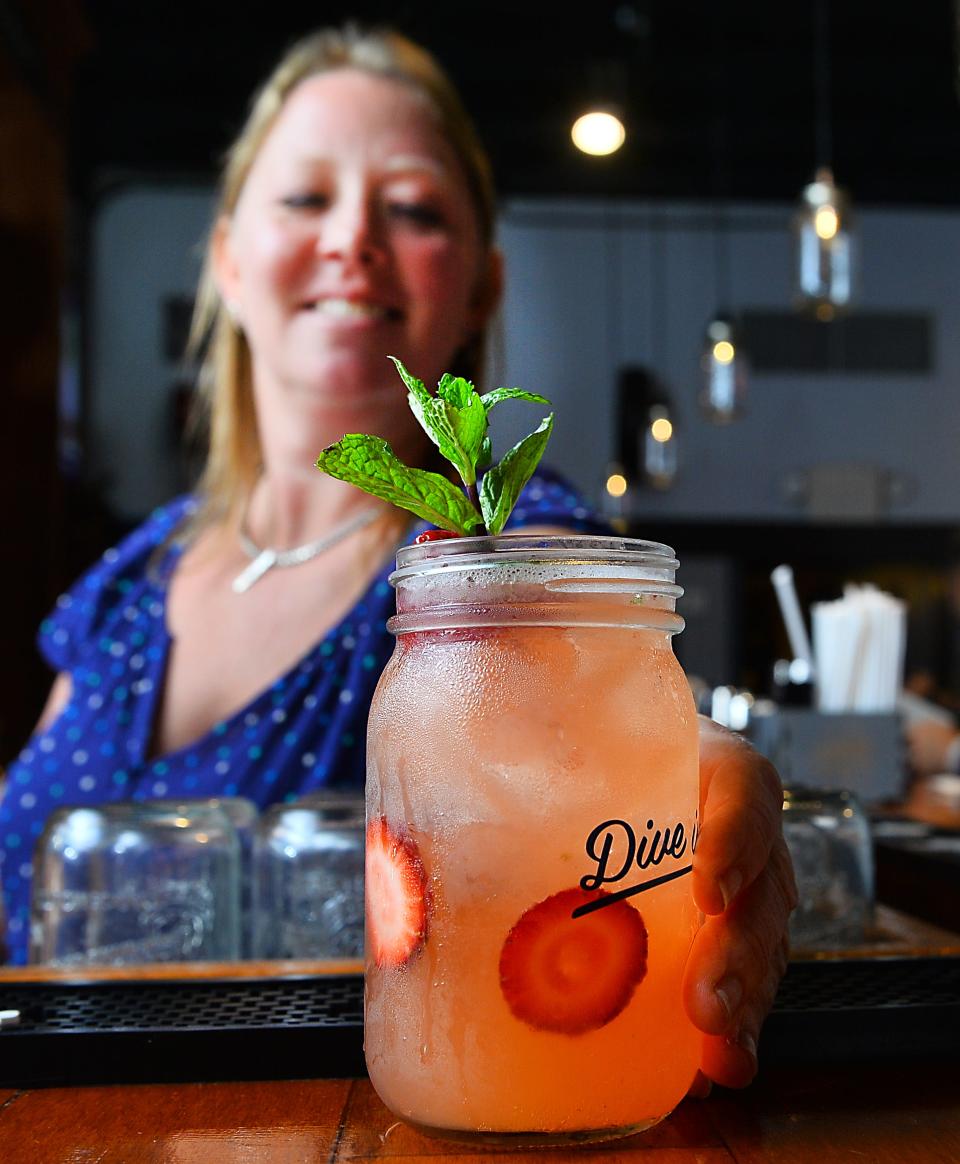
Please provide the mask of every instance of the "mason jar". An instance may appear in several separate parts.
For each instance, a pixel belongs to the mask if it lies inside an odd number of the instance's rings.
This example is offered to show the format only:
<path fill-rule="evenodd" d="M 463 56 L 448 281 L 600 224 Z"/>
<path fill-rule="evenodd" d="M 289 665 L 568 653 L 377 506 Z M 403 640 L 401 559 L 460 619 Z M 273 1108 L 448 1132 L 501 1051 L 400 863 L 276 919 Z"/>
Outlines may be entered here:
<path fill-rule="evenodd" d="M 223 813 L 235 829 L 239 846 L 239 958 L 245 960 L 254 957 L 253 929 L 254 925 L 254 868 L 253 853 L 255 833 L 259 816 L 256 804 L 245 796 L 177 799 L 153 799 L 143 802 L 151 806 L 167 810 L 180 806 L 183 812 L 190 813 L 197 809 L 214 809 Z"/>
<path fill-rule="evenodd" d="M 682 1099 L 697 1072 L 701 1037 L 685 1014 L 680 992 L 684 964 L 701 919 L 691 894 L 691 864 L 699 827 L 698 733 L 693 699 L 670 642 L 684 624 L 675 610 L 677 559 L 664 545 L 619 537 L 516 535 L 438 540 L 401 548 L 393 575 L 398 613 L 388 624 L 397 640 L 374 697 L 369 720 L 366 858 L 366 1056 L 370 1078 L 387 1107 L 421 1129 L 450 1137 L 536 1146 L 612 1138 L 645 1129 L 662 1119 Z"/>
<path fill-rule="evenodd" d="M 122 802 L 92 807 L 63 807 L 50 815 L 36 843 L 32 892 L 30 962 L 67 966 L 108 965 L 205 960 L 233 960 L 239 956 L 239 840 L 228 815 L 213 805 Z"/>
<path fill-rule="evenodd" d="M 783 832 L 795 873 L 800 903 L 790 918 L 790 942 L 795 951 L 835 949 L 861 945 L 867 941 L 873 924 L 874 904 L 874 874 L 873 843 L 868 813 L 857 797 L 848 790 L 823 789 L 794 785 L 784 789 Z"/>
<path fill-rule="evenodd" d="M 364 801 L 361 793 L 328 790 L 269 807 L 261 816 L 256 839 L 256 869 L 255 956 L 268 959 L 360 959 L 364 951 Z"/>

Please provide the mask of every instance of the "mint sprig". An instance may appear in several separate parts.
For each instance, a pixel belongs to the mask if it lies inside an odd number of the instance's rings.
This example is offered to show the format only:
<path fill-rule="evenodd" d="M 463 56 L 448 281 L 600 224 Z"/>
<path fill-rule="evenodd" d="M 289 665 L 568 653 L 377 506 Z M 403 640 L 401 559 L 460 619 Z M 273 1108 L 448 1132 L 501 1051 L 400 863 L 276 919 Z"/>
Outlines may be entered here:
<path fill-rule="evenodd" d="M 540 460 L 552 430 L 553 412 L 542 420 L 539 427 L 509 450 L 497 465 L 492 465 L 488 421 L 490 410 L 502 401 L 511 399 L 549 405 L 547 398 L 518 388 L 501 387 L 481 396 L 469 380 L 444 373 L 434 395 L 395 358 L 390 356 L 407 388 L 410 407 L 425 432 L 444 458 L 454 466 L 463 484 L 465 492 L 439 474 L 404 465 L 384 439 L 366 434 L 350 434 L 323 450 L 316 462 L 317 468 L 409 511 L 439 527 L 461 535 L 500 534 L 520 494 Z"/>

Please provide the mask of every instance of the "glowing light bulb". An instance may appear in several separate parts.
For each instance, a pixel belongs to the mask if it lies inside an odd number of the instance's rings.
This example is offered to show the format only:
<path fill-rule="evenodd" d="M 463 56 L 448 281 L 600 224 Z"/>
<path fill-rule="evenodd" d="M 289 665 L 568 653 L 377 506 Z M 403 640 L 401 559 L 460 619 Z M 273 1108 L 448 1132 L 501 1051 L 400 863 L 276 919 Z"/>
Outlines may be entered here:
<path fill-rule="evenodd" d="M 676 476 L 678 465 L 677 432 L 671 419 L 668 405 L 664 403 L 656 403 L 650 406 L 648 423 L 645 430 L 642 448 L 642 456 L 645 481 L 657 489 L 665 490 L 671 487 Z"/>
<path fill-rule="evenodd" d="M 814 228 L 818 237 L 822 240 L 827 241 L 835 237 L 839 228 L 839 217 L 835 208 L 830 204 L 819 207 L 815 212 Z"/>
<path fill-rule="evenodd" d="M 571 130 L 571 136 L 575 146 L 583 152 L 593 156 L 606 156 L 615 152 L 624 144 L 626 133 L 623 123 L 612 113 L 600 111 L 594 111 L 583 115 L 576 120 Z"/>
<path fill-rule="evenodd" d="M 655 441 L 662 444 L 670 441 L 673 435 L 673 426 L 671 421 L 665 417 L 659 417 L 651 422 L 650 431 L 651 435 Z"/>
<path fill-rule="evenodd" d="M 725 365 L 729 364 L 735 359 L 735 349 L 733 344 L 727 340 L 722 340 L 714 344 L 712 353 L 715 360 L 719 363 Z"/>
<path fill-rule="evenodd" d="M 844 192 L 836 186 L 831 170 L 825 167 L 817 171 L 814 181 L 804 188 L 793 226 L 796 249 L 796 305 L 809 311 L 819 320 L 826 321 L 850 306 L 853 296 L 855 258 L 849 201 Z"/>
<path fill-rule="evenodd" d="M 612 497 L 618 498 L 625 495 L 628 486 L 626 478 L 621 473 L 613 473 L 608 478 L 606 482 L 606 491 Z"/>
<path fill-rule="evenodd" d="M 734 321 L 719 313 L 708 323 L 702 349 L 701 365 L 703 378 L 699 400 L 703 413 L 712 423 L 727 424 L 742 415 L 747 389 L 748 371 L 748 359 Z"/>

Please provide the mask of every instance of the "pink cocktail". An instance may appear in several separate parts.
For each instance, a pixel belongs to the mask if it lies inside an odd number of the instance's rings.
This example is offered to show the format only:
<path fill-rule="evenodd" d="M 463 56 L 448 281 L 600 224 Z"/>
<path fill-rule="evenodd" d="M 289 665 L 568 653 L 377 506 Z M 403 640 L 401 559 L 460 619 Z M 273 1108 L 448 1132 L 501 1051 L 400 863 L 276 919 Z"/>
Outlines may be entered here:
<path fill-rule="evenodd" d="M 406 548 L 398 555 L 396 649 L 380 681 L 371 712 L 368 743 L 366 1054 L 370 1077 L 384 1102 L 407 1121 L 445 1135 L 524 1143 L 560 1143 L 629 1134 L 655 1124 L 680 1101 L 697 1072 L 700 1038 L 684 1012 L 680 989 L 683 967 L 701 918 L 691 896 L 690 864 L 696 841 L 699 802 L 696 717 L 688 685 L 671 649 L 671 635 L 680 629 L 672 550 L 621 538 L 516 536 L 451 540 Z"/>

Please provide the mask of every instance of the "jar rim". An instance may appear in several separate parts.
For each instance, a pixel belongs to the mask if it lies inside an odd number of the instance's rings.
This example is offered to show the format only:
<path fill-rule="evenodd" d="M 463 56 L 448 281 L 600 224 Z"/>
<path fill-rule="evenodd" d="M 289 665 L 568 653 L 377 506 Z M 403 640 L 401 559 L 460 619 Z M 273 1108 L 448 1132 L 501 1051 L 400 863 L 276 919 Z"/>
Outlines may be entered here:
<path fill-rule="evenodd" d="M 453 567 L 458 569 L 483 561 L 498 561 L 515 565 L 521 563 L 601 562 L 635 567 L 650 566 L 659 571 L 675 571 L 679 565 L 674 549 L 663 543 L 623 536 L 569 533 L 555 534 L 511 534 L 444 538 L 403 546 L 397 551 L 396 568 L 388 578 L 394 587 L 405 578 L 424 571 Z"/>

